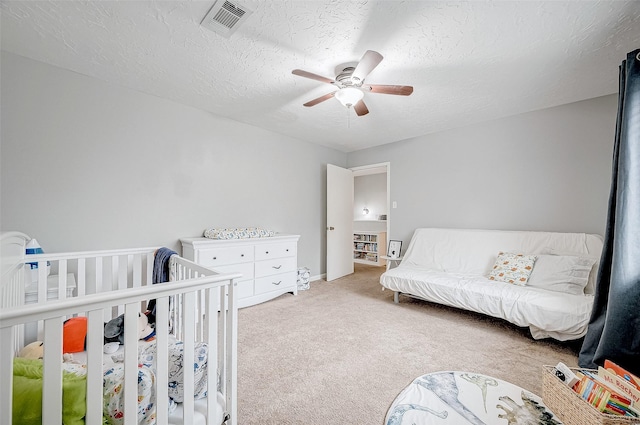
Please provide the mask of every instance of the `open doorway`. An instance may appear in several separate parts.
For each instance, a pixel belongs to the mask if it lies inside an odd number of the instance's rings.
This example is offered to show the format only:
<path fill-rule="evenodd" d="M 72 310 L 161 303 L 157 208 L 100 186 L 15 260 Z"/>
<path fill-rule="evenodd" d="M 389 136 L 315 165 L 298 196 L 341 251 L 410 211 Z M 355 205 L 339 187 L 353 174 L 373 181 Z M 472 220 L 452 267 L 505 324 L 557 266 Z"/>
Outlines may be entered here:
<path fill-rule="evenodd" d="M 386 235 L 389 229 L 391 216 L 389 212 L 390 196 L 390 163 L 380 163 L 347 169 L 327 163 L 327 215 L 326 236 L 327 240 L 326 253 L 326 280 L 331 281 L 350 274 L 354 272 L 354 262 L 359 243 L 367 241 L 369 246 L 361 250 L 364 258 L 375 259 L 376 265 L 361 264 L 365 267 L 378 267 L 384 272 L 384 259 L 379 258 L 386 250 Z M 378 183 L 374 184 L 376 192 L 382 193 L 382 198 L 377 197 L 375 203 L 366 205 L 356 203 L 354 197 L 354 180 L 358 177 L 364 177 L 371 175 L 378 175 Z M 355 239 L 354 230 L 354 224 L 358 224 L 357 228 L 363 232 L 367 231 L 361 226 L 374 226 L 383 233 L 384 241 L 376 237 L 373 245 L 371 238 Z M 367 210 L 367 214 L 362 214 Z"/>
<path fill-rule="evenodd" d="M 389 162 L 351 168 L 354 178 L 353 222 L 354 246 L 353 253 L 354 269 L 356 273 L 364 268 L 373 267 L 379 267 L 381 272 L 385 270 L 386 262 L 384 258 L 387 250 L 390 219 L 390 183 Z"/>

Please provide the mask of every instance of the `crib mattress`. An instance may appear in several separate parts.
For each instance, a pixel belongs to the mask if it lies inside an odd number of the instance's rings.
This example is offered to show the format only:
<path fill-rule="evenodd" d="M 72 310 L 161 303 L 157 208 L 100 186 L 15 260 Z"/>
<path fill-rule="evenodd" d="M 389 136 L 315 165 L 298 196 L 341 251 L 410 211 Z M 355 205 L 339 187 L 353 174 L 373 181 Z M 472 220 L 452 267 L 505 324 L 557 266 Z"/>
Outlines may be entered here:
<path fill-rule="evenodd" d="M 207 425 L 207 398 L 203 398 L 195 401 L 194 406 L 194 419 L 192 423 L 195 425 Z M 224 397 L 220 392 L 217 392 L 217 415 L 213 418 L 209 415 L 208 415 L 211 419 L 213 424 L 222 424 L 223 422 L 225 409 L 226 405 Z M 176 408 L 169 416 L 169 425 L 183 425 L 183 408 L 182 404 L 178 404 Z"/>

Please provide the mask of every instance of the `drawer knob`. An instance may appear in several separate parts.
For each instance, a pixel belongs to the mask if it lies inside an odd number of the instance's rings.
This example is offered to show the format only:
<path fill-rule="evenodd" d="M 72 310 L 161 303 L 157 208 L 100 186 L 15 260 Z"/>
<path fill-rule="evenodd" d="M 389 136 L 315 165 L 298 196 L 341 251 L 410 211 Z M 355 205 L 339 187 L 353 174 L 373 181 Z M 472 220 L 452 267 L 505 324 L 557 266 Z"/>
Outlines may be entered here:
<path fill-rule="evenodd" d="M 218 258 L 214 256 L 213 259 L 214 260 L 216 260 Z"/>
<path fill-rule="evenodd" d="M 275 269 L 278 270 L 283 266 L 279 265 L 277 266 L 273 266 L 271 267 Z"/>
<path fill-rule="evenodd" d="M 272 284 L 276 285 L 280 285 L 281 283 L 281 281 L 277 281 L 279 282 L 272 282 Z"/>
<path fill-rule="evenodd" d="M 286 249 L 286 252 L 289 252 L 289 249 Z"/>
<path fill-rule="evenodd" d="M 244 254 L 241 254 L 241 257 L 244 257 Z"/>
<path fill-rule="evenodd" d="M 266 251 L 266 254 L 269 254 L 269 251 Z"/>

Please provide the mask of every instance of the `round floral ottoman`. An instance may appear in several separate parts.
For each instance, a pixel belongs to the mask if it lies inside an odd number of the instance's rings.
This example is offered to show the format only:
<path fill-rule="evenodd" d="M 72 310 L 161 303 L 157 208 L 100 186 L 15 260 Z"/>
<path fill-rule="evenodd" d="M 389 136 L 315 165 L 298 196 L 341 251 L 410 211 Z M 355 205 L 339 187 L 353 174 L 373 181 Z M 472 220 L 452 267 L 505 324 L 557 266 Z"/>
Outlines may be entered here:
<path fill-rule="evenodd" d="M 442 371 L 419 376 L 398 395 L 387 412 L 385 425 L 439 425 L 443 424 L 478 425 L 557 425 L 562 423 L 542 402 L 540 397 L 511 383 L 477 373 L 453 371 Z"/>

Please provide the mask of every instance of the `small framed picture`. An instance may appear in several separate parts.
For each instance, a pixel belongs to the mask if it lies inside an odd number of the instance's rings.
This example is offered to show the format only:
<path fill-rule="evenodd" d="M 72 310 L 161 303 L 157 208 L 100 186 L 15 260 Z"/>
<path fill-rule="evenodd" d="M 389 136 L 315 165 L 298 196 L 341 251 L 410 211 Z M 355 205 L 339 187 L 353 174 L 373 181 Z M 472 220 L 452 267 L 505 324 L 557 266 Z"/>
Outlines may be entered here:
<path fill-rule="evenodd" d="M 390 240 L 389 243 L 387 254 L 390 258 L 398 258 L 402 255 L 401 254 L 402 241 L 394 240 Z"/>

